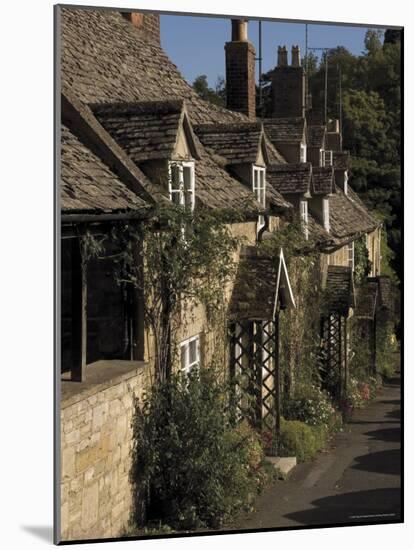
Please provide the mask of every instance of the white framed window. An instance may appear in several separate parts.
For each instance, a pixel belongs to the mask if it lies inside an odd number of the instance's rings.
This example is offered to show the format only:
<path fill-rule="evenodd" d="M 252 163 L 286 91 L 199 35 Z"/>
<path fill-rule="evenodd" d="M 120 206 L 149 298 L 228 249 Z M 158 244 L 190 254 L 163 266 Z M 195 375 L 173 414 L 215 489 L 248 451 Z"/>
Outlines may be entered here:
<path fill-rule="evenodd" d="M 306 241 L 307 240 L 309 235 L 308 224 L 308 204 L 307 200 L 301 200 L 300 203 L 300 216 L 301 222 L 305 236 Z"/>
<path fill-rule="evenodd" d="M 320 167 L 324 167 L 325 165 L 325 160 L 324 151 L 325 150 L 321 149 L 319 151 L 319 165 Z"/>
<path fill-rule="evenodd" d="M 355 264 L 354 255 L 354 249 L 355 251 L 354 245 L 354 241 L 351 241 L 353 242 L 348 243 L 348 267 L 350 267 L 353 272 L 354 270 L 354 262 Z"/>
<path fill-rule="evenodd" d="M 331 150 L 327 150 L 329 151 L 324 151 L 324 166 L 332 166 L 333 164 L 333 151 Z"/>
<path fill-rule="evenodd" d="M 195 203 L 195 167 L 194 162 L 190 161 L 183 162 L 179 161 L 171 161 L 169 164 L 169 190 L 170 200 L 175 204 L 184 206 L 193 210 Z"/>
<path fill-rule="evenodd" d="M 330 231 L 329 210 L 329 198 L 327 197 L 323 197 L 322 204 L 323 221 L 323 225 L 324 229 L 328 232 Z"/>
<path fill-rule="evenodd" d="M 344 187 L 343 189 L 345 194 L 347 195 L 348 193 L 348 173 L 347 169 L 344 173 Z"/>
<path fill-rule="evenodd" d="M 252 189 L 256 200 L 265 208 L 266 204 L 266 187 L 265 168 L 256 166 L 253 166 L 252 171 Z M 258 221 L 258 230 L 262 228 L 265 224 L 264 216 L 259 214 Z"/>
<path fill-rule="evenodd" d="M 200 364 L 200 346 L 199 335 L 196 335 L 180 343 L 180 353 L 181 369 L 184 373 L 188 374 L 193 368 L 199 368 Z"/>
<path fill-rule="evenodd" d="M 306 144 L 302 143 L 300 145 L 300 163 L 306 163 L 307 157 L 307 149 Z"/>

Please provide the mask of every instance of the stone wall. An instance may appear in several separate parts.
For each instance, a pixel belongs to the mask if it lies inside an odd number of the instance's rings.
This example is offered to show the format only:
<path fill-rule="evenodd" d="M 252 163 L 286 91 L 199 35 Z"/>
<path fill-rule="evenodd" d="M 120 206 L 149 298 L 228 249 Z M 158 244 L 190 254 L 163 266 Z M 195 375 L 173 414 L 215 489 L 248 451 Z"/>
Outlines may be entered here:
<path fill-rule="evenodd" d="M 131 511 L 131 487 L 129 481 L 131 458 L 133 403 L 134 394 L 139 397 L 147 383 L 147 367 L 142 363 L 101 361 L 87 367 L 90 371 L 90 379 L 100 373 L 107 378 L 99 383 L 86 383 L 62 382 L 63 392 L 61 410 L 61 540 L 76 540 L 90 538 L 102 538 L 119 536 L 124 526 L 127 526 Z"/>

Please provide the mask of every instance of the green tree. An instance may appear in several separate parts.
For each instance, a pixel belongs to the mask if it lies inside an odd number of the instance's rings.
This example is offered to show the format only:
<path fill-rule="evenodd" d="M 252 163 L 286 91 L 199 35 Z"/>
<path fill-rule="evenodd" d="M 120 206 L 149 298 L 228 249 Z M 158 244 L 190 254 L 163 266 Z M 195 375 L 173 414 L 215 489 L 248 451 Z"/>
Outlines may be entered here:
<path fill-rule="evenodd" d="M 203 74 L 196 77 L 192 85 L 193 88 L 198 94 L 201 98 L 217 105 L 224 106 L 226 101 L 225 82 L 224 78 L 220 76 L 217 79 L 215 89 L 209 87 L 207 76 Z"/>

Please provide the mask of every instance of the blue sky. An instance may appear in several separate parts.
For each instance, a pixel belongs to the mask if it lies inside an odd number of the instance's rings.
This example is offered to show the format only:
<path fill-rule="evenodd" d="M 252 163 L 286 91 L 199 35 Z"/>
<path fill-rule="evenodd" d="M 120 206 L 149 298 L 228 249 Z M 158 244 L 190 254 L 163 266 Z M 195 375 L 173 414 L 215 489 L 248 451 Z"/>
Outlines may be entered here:
<path fill-rule="evenodd" d="M 210 86 L 214 87 L 218 76 L 225 76 L 224 43 L 231 39 L 231 24 L 229 19 L 191 16 L 161 15 L 161 37 L 162 45 L 171 59 L 177 66 L 188 82 L 192 83 L 197 75 L 203 74 L 207 75 Z M 287 45 L 289 52 L 291 44 L 299 44 L 302 54 L 305 50 L 305 24 L 284 22 L 264 21 L 262 25 L 262 41 L 263 73 L 276 65 L 277 45 Z M 368 28 L 332 25 L 314 25 L 308 24 L 308 47 L 335 47 L 341 45 L 349 49 L 352 53 L 359 54 L 364 50 L 364 36 Z M 250 21 L 248 34 L 250 40 L 254 45 L 258 56 L 258 21 Z"/>

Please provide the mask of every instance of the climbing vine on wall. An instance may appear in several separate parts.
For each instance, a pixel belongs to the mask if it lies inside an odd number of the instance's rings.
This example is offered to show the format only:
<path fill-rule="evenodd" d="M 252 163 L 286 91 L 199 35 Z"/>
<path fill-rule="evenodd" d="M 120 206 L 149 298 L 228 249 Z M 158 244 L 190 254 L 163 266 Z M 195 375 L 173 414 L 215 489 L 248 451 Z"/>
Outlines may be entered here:
<path fill-rule="evenodd" d="M 115 276 L 119 284 L 127 284 L 141 294 L 146 324 L 152 334 L 155 350 L 155 370 L 158 380 L 165 380 L 170 372 L 177 345 L 175 335 L 184 318 L 191 319 L 191 310 L 198 305 L 203 305 L 209 324 L 223 323 L 226 287 L 235 274 L 235 253 L 241 241 L 231 234 L 229 222 L 239 218 L 234 212 L 217 214 L 200 208 L 193 211 L 168 203 L 155 206 L 150 219 L 142 223 L 131 222 L 114 225 L 110 233 L 98 238 L 88 234 L 84 236 L 86 257 L 103 257 L 105 244 L 118 251 L 111 256 L 115 264 Z M 179 315 L 185 307 L 187 315 Z M 227 334 L 223 326 L 222 334 Z"/>
<path fill-rule="evenodd" d="M 261 247 L 269 253 L 278 256 L 281 247 L 283 249 L 293 293 L 297 308 L 287 310 L 281 313 L 279 322 L 280 330 L 280 362 L 282 374 L 282 387 L 285 397 L 291 396 L 299 386 L 318 385 L 321 360 L 320 337 L 320 307 L 321 295 L 319 283 L 319 254 L 316 248 L 308 241 L 304 239 L 304 235 L 299 223 L 292 223 L 281 228 L 262 243 Z"/>

